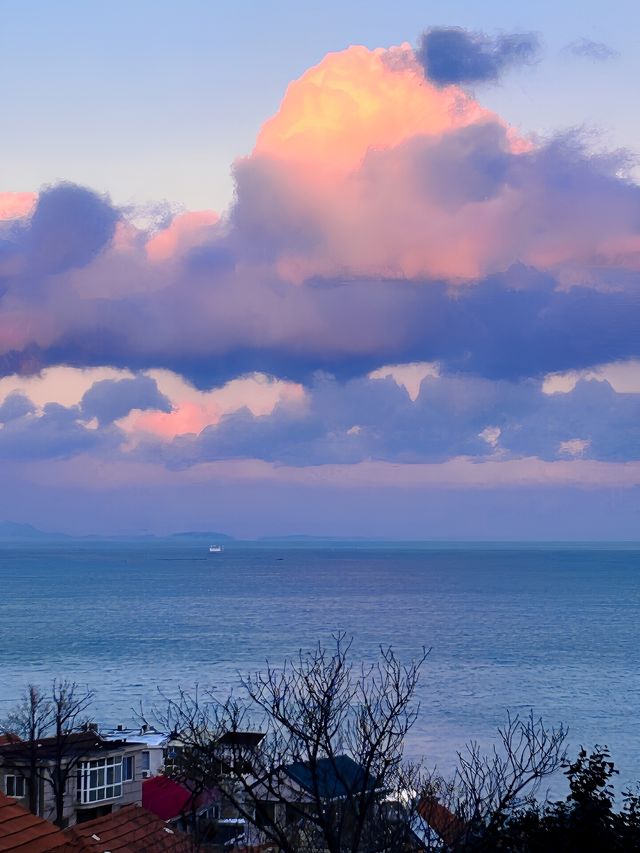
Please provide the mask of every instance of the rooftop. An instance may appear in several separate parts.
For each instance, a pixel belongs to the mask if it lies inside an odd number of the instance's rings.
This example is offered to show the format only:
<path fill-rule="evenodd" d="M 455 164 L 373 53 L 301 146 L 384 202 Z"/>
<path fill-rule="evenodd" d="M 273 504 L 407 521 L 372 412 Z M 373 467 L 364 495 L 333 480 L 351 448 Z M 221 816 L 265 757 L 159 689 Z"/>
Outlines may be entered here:
<path fill-rule="evenodd" d="M 143 807 L 164 820 L 173 820 L 186 812 L 190 812 L 192 808 L 192 793 L 185 785 L 165 776 L 156 776 L 143 781 L 142 790 L 142 803 Z M 196 798 L 195 807 L 197 811 L 218 800 L 219 796 L 216 791 L 210 790 L 199 794 Z"/>
<path fill-rule="evenodd" d="M 143 744 L 151 748 L 158 747 L 162 747 L 166 742 L 168 738 L 167 734 L 153 729 L 142 727 L 133 727 L 115 726 L 117 727 L 101 730 L 100 733 L 101 737 L 109 741 L 124 741 L 128 743 Z"/>
<path fill-rule="evenodd" d="M 129 805 L 97 819 L 76 825 L 65 832 L 70 838 L 82 844 L 81 850 L 91 853 L 139 853 L 194 853 L 194 845 L 191 837 L 170 827 L 160 818 L 138 805 Z"/>
<path fill-rule="evenodd" d="M 70 853 L 79 849 L 74 842 L 53 824 L 41 818 L 34 815 L 14 800 L 0 793 L 0 851 L 14 851 L 21 853 Z"/>
<path fill-rule="evenodd" d="M 126 741 L 107 741 L 94 731 L 72 732 L 65 735 L 64 748 L 64 754 L 68 757 L 76 757 L 104 751 L 111 752 L 124 749 L 126 745 Z M 6 760 L 20 761 L 28 758 L 31 747 L 31 741 L 11 740 L 6 743 L 0 743 L 0 755 Z M 39 760 L 51 760 L 55 758 L 57 751 L 57 741 L 55 737 L 41 738 L 37 742 Z"/>
<path fill-rule="evenodd" d="M 370 790 L 376 786 L 376 779 L 367 774 L 363 767 L 345 754 L 332 759 L 324 758 L 317 761 L 316 767 L 315 780 L 306 762 L 296 762 L 285 767 L 285 772 L 305 790 L 312 791 L 314 787 L 314 781 L 317 785 L 320 798 L 328 800 L 340 798 L 349 794 L 358 793 L 365 789 Z"/>

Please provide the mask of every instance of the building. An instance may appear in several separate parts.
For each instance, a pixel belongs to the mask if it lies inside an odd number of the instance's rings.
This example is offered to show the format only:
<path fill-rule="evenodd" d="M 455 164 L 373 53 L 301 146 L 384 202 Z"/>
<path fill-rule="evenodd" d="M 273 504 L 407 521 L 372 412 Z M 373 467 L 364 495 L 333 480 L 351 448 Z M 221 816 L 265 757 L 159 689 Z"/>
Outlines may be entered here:
<path fill-rule="evenodd" d="M 56 818 L 56 787 L 60 790 L 62 805 L 62 826 L 69 826 L 110 813 L 127 804 L 142 803 L 142 759 L 143 745 L 119 741 L 108 741 L 90 728 L 86 731 L 65 734 L 62 738 L 50 737 L 34 742 L 24 741 L 11 737 L 0 743 L 0 791 L 28 809 L 31 800 L 33 813 L 50 821 Z"/>
<path fill-rule="evenodd" d="M 157 775 L 163 771 L 165 763 L 167 746 L 169 739 L 167 734 L 159 731 L 148 725 L 143 725 L 139 727 L 129 728 L 119 723 L 114 729 L 101 729 L 100 734 L 105 740 L 121 742 L 143 746 L 140 754 L 139 769 L 143 780 Z"/>

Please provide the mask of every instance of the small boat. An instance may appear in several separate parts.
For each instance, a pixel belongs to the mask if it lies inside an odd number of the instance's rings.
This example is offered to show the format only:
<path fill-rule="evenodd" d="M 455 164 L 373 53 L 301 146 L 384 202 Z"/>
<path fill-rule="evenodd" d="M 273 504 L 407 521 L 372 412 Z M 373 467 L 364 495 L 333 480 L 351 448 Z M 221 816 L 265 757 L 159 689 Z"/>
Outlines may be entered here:
<path fill-rule="evenodd" d="M 209 548 L 209 553 L 219 553 L 223 551 L 224 549 L 222 545 L 216 544 L 214 545 L 210 545 Z"/>

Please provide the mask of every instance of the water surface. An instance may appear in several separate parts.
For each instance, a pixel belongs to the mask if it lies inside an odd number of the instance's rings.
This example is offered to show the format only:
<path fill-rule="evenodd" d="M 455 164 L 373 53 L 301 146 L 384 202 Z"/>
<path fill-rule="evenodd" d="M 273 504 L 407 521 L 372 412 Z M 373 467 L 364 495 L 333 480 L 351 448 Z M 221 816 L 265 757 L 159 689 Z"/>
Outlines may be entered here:
<path fill-rule="evenodd" d="M 572 745 L 608 744 L 626 783 L 640 777 L 640 675 L 638 669 L 640 597 L 640 549 L 629 546 L 475 546 L 357 545 L 313 546 L 229 544 L 221 554 L 208 555 L 206 544 L 73 542 L 52 545 L 0 545 L 0 715 L 15 701 L 26 681 L 46 684 L 53 676 L 67 676 L 98 691 L 94 710 L 99 720 L 113 724 L 131 719 L 131 708 L 153 701 L 158 686 L 168 692 L 198 682 L 225 690 L 237 681 L 237 674 L 274 662 L 343 630 L 354 636 L 354 657 L 368 660 L 383 643 L 407 658 L 431 647 L 419 691 L 422 711 L 410 745 L 444 768 L 452 765 L 456 750 L 472 737 L 487 744 L 508 710 L 526 712 L 531 707 L 551 723 L 562 721 L 570 727 Z"/>

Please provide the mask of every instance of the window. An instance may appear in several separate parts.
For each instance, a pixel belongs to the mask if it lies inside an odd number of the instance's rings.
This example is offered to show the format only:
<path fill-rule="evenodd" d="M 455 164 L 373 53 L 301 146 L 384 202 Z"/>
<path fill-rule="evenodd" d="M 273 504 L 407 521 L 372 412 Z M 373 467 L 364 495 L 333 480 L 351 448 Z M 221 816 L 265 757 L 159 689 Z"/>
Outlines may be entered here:
<path fill-rule="evenodd" d="M 24 798 L 26 791 L 26 786 L 24 777 L 13 775 L 7 775 L 5 778 L 5 792 L 7 796 L 17 798 Z"/>
<path fill-rule="evenodd" d="M 81 763 L 78 773 L 78 780 L 77 797 L 79 802 L 83 804 L 96 802 L 121 796 L 122 792 L 122 774 L 123 766 L 121 757 L 110 757 Z"/>
<path fill-rule="evenodd" d="M 122 769 L 122 781 L 133 781 L 135 778 L 135 758 L 132 754 L 123 758 Z"/>
<path fill-rule="evenodd" d="M 150 770 L 150 755 L 149 751 L 142 751 L 140 755 L 141 759 L 141 770 Z"/>

